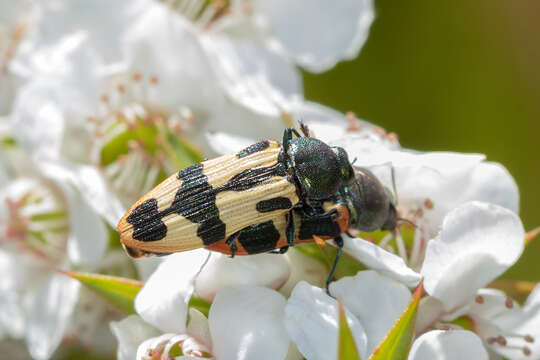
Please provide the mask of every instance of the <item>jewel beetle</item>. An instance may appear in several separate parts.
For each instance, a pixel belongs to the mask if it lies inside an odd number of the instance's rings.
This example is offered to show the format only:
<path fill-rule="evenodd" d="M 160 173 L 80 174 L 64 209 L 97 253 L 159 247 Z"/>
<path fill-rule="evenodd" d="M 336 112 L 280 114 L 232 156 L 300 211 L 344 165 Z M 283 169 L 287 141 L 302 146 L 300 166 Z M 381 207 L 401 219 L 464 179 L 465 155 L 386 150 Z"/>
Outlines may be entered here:
<path fill-rule="evenodd" d="M 210 250 L 232 255 L 247 255 L 268 252 L 285 253 L 291 245 L 314 242 L 316 237 L 326 240 L 333 239 L 338 248 L 337 254 L 330 271 L 326 284 L 327 290 L 342 252 L 343 242 L 341 235 L 352 229 L 364 232 L 371 232 L 379 229 L 384 230 L 394 230 L 399 219 L 391 192 L 383 186 L 374 174 L 367 169 L 354 166 L 354 178 L 342 184 L 340 188 L 333 196 L 313 203 L 309 206 L 299 204 L 293 208 L 293 227 L 290 226 L 290 213 L 275 214 L 272 218 L 246 227 L 226 238 L 206 246 Z M 137 258 L 156 255 L 160 256 L 169 254 L 152 251 L 147 251 L 124 246 L 131 256 Z"/>
<path fill-rule="evenodd" d="M 117 226 L 121 241 L 130 254 L 153 253 L 169 253 L 210 246 L 218 242 L 227 240 L 244 228 L 269 221 L 281 216 L 287 216 L 287 229 L 290 234 L 294 229 L 294 207 L 299 206 L 306 209 L 313 208 L 311 204 L 334 196 L 342 186 L 355 176 L 346 151 L 339 147 L 332 147 L 318 139 L 310 137 L 307 128 L 301 123 L 302 137 L 294 128 L 286 128 L 282 144 L 268 140 L 258 142 L 238 152 L 202 162 L 184 169 L 166 179 L 145 195 L 129 209 Z"/>

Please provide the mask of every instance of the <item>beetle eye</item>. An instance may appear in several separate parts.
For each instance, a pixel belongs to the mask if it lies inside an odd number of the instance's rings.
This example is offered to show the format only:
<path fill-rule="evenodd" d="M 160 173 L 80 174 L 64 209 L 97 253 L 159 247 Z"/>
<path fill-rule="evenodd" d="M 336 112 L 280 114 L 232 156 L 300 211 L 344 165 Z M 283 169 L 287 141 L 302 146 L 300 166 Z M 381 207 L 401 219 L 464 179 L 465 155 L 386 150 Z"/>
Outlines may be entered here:
<path fill-rule="evenodd" d="M 335 153 L 338 159 L 339 166 L 342 180 L 348 181 L 352 179 L 354 176 L 354 170 L 349 161 L 347 152 L 342 148 L 340 147 L 332 147 L 333 152 Z"/>

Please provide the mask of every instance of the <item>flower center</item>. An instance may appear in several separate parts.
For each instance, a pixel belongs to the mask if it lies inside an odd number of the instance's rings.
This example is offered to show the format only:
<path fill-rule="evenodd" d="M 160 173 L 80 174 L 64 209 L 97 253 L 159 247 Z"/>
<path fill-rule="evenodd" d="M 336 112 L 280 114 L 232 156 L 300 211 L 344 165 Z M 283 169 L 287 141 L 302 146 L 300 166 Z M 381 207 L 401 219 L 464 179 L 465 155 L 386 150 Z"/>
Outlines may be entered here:
<path fill-rule="evenodd" d="M 27 26 L 24 22 L 20 22 L 11 26 L 4 26 L 0 25 L 0 71 L 4 76 L 8 71 L 8 64 L 15 54 L 16 50 L 22 39 L 27 30 Z"/>
<path fill-rule="evenodd" d="M 199 0 L 159 0 L 190 21 L 198 28 L 202 30 L 208 30 L 228 17 L 231 17 L 233 13 L 239 15 L 237 14 L 249 15 L 252 11 L 249 1 L 245 0 L 238 1 L 226 0 L 209 0 L 205 1 Z"/>
<path fill-rule="evenodd" d="M 4 199 L 7 209 L 7 223 L 5 227 L 5 235 L 1 244 L 8 249 L 12 249 L 18 252 L 29 254 L 49 265 L 53 265 L 59 262 L 64 255 L 69 232 L 69 219 L 64 203 L 51 188 L 44 184 L 31 181 L 18 184 L 25 187 L 21 195 L 15 197 L 9 194 L 8 187 L 8 196 Z"/>
<path fill-rule="evenodd" d="M 124 205 L 128 206 L 173 172 L 202 160 L 197 150 L 182 138 L 182 134 L 189 129 L 195 120 L 193 113 L 188 107 L 180 106 L 173 112 L 163 110 L 151 105 L 156 102 L 156 88 L 160 82 L 156 75 L 144 76 L 139 72 L 113 80 L 109 89 L 100 96 L 100 108 L 95 116 L 88 117 L 87 121 L 92 128 L 91 158 L 93 162 L 100 166 L 105 176 Z"/>
<path fill-rule="evenodd" d="M 408 221 L 399 221 L 395 230 L 390 232 L 383 232 L 379 231 L 372 234 L 365 234 L 362 237 L 370 240 L 386 250 L 400 256 L 410 268 L 417 270 L 421 267 L 423 261 L 428 240 L 431 238 L 431 232 L 429 216 L 425 216 L 436 206 L 430 199 L 426 199 L 420 203 L 401 203 L 398 207 L 398 217 L 406 219 Z M 411 223 L 415 224 L 414 227 Z"/>
<path fill-rule="evenodd" d="M 487 316 L 480 318 L 474 316 L 472 317 L 473 325 L 473 330 L 481 337 L 488 347 L 495 351 L 496 351 L 500 348 L 510 349 L 522 352 L 526 356 L 532 356 L 532 351 L 528 344 L 534 343 L 535 339 L 530 334 L 521 334 L 503 329 L 494 322 L 491 318 Z M 514 310 L 514 302 L 509 296 L 504 301 L 504 306 L 501 306 L 502 312 L 498 312 L 496 316 L 504 315 L 504 312 Z M 477 295 L 474 300 L 477 305 L 482 306 L 490 306 L 486 304 L 486 299 L 481 295 Z"/>

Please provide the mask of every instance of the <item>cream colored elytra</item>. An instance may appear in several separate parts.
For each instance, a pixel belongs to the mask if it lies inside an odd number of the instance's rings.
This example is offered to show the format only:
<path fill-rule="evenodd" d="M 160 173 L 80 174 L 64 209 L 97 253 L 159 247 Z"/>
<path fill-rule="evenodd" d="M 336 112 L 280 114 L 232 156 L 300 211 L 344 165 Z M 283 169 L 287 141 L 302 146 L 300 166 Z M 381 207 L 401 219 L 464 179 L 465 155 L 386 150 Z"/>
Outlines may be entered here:
<path fill-rule="evenodd" d="M 144 256 L 145 252 L 154 253 L 163 253 L 184 251 L 202 247 L 206 245 L 197 233 L 200 224 L 192 221 L 170 209 L 177 195 L 184 185 L 184 181 L 175 173 L 161 183 L 135 203 L 117 225 L 121 241 L 128 248 L 128 253 L 135 257 Z M 215 196 L 215 205 L 218 210 L 218 217 L 225 225 L 225 238 L 248 226 L 273 219 L 288 212 L 299 201 L 294 184 L 283 175 L 284 166 L 281 174 L 269 175 L 265 177 L 263 182 L 244 190 L 238 191 L 219 191 Z M 208 185 L 215 189 L 219 188 L 226 184 L 235 176 L 246 170 L 253 169 L 269 168 L 277 165 L 282 147 L 278 142 L 268 141 L 268 147 L 241 157 L 237 154 L 230 154 L 202 162 L 202 174 L 206 176 Z M 127 220 L 132 212 L 149 199 L 157 199 L 157 213 L 170 212 L 159 219 L 166 225 L 166 236 L 159 240 L 149 241 L 141 241 L 133 238 L 134 226 Z M 256 207 L 257 203 L 279 197 L 290 199 L 291 208 L 259 212 Z M 202 186 L 200 195 L 204 197 L 209 191 Z M 191 194 L 196 193 L 198 189 L 192 190 Z M 189 207 L 190 204 L 182 204 Z"/>

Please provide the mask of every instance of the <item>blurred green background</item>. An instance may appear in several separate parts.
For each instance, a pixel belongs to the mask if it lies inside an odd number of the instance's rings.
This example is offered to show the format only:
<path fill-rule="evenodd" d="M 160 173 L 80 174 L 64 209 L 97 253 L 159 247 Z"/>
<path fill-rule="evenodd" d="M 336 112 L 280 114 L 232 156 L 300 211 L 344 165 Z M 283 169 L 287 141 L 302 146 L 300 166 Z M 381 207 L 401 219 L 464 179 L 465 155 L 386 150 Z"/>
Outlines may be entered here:
<path fill-rule="evenodd" d="M 540 111 L 540 0 L 515 1 L 496 0 L 418 1 L 380 0 L 376 2 L 377 16 L 366 44 L 356 60 L 340 64 L 329 72 L 319 75 L 305 73 L 304 80 L 306 97 L 343 111 L 353 111 L 359 116 L 398 134 L 403 146 L 423 150 L 446 150 L 485 153 L 489 160 L 503 163 L 515 178 L 521 192 L 521 216 L 527 231 L 540 225 L 540 161 L 539 157 Z M 540 238 L 527 246 L 527 251 L 517 264 L 505 275 L 509 278 L 540 281 Z"/>

